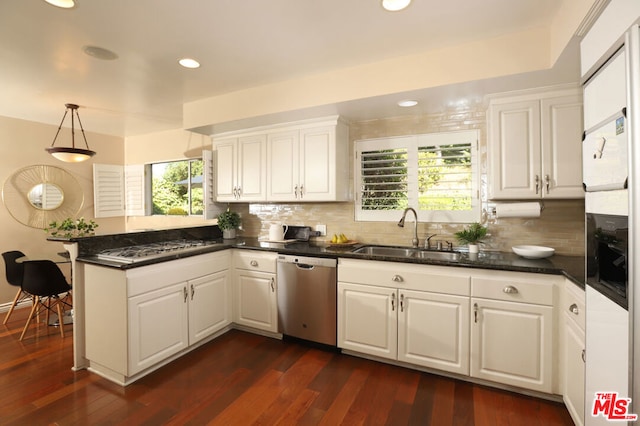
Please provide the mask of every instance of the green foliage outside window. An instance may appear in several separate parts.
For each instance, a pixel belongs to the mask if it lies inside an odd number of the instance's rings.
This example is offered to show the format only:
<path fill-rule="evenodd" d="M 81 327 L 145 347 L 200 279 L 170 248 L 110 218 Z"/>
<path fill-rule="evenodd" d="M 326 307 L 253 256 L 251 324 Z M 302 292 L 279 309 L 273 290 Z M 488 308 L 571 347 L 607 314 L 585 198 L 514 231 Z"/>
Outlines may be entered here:
<path fill-rule="evenodd" d="M 204 210 L 202 182 L 203 170 L 203 163 L 201 159 L 152 164 L 152 190 L 153 214 L 160 215 L 202 215 Z"/>

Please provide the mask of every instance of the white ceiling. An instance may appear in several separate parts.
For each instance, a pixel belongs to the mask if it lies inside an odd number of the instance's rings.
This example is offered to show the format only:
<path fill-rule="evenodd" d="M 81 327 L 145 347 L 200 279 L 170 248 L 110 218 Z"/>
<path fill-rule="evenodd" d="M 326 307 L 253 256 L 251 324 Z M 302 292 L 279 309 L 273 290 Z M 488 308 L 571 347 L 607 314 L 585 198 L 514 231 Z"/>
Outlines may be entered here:
<path fill-rule="evenodd" d="M 42 0 L 0 1 L 0 115 L 59 125 L 66 103 L 78 103 L 85 131 L 127 136 L 182 127 L 182 107 L 183 103 L 257 86 L 454 45 L 478 39 L 499 36 L 529 28 L 547 27 L 560 2 L 556 0 L 415 0 L 404 12 L 386 13 L 376 0 L 78 0 L 75 9 L 65 10 L 53 7 Z M 353 119 L 369 119 L 398 114 L 398 109 L 390 102 L 409 96 L 422 100 L 420 111 L 427 111 L 462 97 L 481 96 L 489 92 L 578 80 L 578 58 L 575 43 L 563 56 L 554 70 L 359 101 L 336 106 L 337 110 Z M 103 47 L 117 53 L 118 59 L 106 62 L 84 54 L 82 48 L 87 45 Z M 195 70 L 184 69 L 177 64 L 178 59 L 186 56 L 198 59 L 203 66 Z"/>

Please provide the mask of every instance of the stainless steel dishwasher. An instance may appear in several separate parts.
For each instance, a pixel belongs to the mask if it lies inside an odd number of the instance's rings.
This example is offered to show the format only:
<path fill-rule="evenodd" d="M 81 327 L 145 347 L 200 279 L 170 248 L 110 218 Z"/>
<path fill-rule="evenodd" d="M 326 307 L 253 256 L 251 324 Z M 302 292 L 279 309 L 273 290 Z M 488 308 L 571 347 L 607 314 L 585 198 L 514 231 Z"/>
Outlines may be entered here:
<path fill-rule="evenodd" d="M 337 259 L 303 257 L 292 255 L 279 255 L 277 260 L 278 300 L 279 331 L 284 335 L 332 346 L 337 346 L 336 336 L 337 330 L 336 322 L 337 310 Z"/>

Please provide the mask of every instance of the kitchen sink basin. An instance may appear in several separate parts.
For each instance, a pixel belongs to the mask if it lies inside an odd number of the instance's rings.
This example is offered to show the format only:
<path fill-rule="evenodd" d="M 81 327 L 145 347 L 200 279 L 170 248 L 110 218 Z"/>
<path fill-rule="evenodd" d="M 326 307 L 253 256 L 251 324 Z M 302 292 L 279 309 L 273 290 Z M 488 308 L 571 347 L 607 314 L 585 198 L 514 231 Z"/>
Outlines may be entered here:
<path fill-rule="evenodd" d="M 357 253 L 375 256 L 382 256 L 404 258 L 429 259 L 433 260 L 456 261 L 460 259 L 460 253 L 452 251 L 443 251 L 423 250 L 415 248 L 392 247 L 386 246 L 363 246 L 352 251 L 352 253 Z"/>
<path fill-rule="evenodd" d="M 376 246 L 365 246 L 357 249 L 352 252 L 355 253 L 360 253 L 370 255 L 386 256 L 399 257 L 410 257 L 417 251 L 416 249 L 396 247 Z"/>

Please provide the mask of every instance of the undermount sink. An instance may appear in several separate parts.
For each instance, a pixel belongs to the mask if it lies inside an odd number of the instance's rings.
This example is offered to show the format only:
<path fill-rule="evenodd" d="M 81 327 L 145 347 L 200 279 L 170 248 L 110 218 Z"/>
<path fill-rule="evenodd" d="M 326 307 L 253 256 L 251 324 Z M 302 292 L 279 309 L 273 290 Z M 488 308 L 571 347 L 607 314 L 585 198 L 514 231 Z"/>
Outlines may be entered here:
<path fill-rule="evenodd" d="M 451 251 L 443 251 L 423 250 L 415 248 L 392 247 L 384 246 L 363 246 L 352 251 L 352 253 L 357 253 L 375 256 L 383 256 L 405 258 L 430 259 L 435 260 L 456 261 L 460 259 L 460 253 Z"/>

